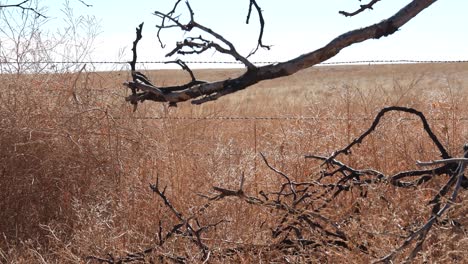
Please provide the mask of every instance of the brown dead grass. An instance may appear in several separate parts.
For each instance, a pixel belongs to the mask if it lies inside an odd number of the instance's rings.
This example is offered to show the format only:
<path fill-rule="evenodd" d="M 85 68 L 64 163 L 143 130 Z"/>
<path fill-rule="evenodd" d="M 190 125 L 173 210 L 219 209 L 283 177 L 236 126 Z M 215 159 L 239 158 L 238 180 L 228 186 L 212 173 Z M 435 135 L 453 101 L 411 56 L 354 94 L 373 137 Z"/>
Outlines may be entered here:
<path fill-rule="evenodd" d="M 212 185 L 235 189 L 243 172 L 246 176 L 245 191 L 250 194 L 277 189 L 280 179 L 268 169 L 258 156 L 259 151 L 264 153 L 272 164 L 298 181 L 306 181 L 318 176 L 318 164 L 302 158 L 305 153 L 328 154 L 346 144 L 370 125 L 372 119 L 380 108 L 391 105 L 409 106 L 424 112 L 441 141 L 453 155 L 460 155 L 462 144 L 468 141 L 468 64 L 434 64 L 320 67 L 306 70 L 290 77 L 263 82 L 249 89 L 201 106 L 192 106 L 188 102 L 172 109 L 163 104 L 144 102 L 134 114 L 123 98 L 127 93 L 120 83 L 130 76 L 126 73 L 91 73 L 51 75 L 1 75 L 0 112 L 0 234 L 0 263 L 83 263 L 88 255 L 103 256 L 110 252 L 116 256 L 146 248 L 154 244 L 160 220 L 165 229 L 172 227 L 174 218 L 148 186 L 160 177 L 160 184 L 168 186 L 167 195 L 178 210 L 187 214 L 195 211 L 207 202 L 196 193 L 209 193 Z M 234 263 L 275 262 L 340 262 L 363 263 L 384 255 L 402 243 L 403 227 L 412 230 L 427 220 L 430 210 L 427 203 L 446 179 L 437 179 L 416 189 L 399 189 L 383 184 L 370 188 L 366 198 L 359 196 L 358 190 L 341 195 L 322 213 L 344 226 L 352 245 L 365 244 L 369 249 L 368 255 L 353 246 L 346 252 L 341 248 L 313 249 L 294 255 L 267 249 L 272 242 L 270 230 L 281 216 L 277 213 L 230 199 L 213 205 L 199 218 L 207 224 L 223 219 L 230 221 L 204 234 L 204 240 L 216 253 L 236 245 L 250 248 L 223 260 Z M 429 160 L 437 158 L 437 151 L 427 138 L 418 122 L 403 114 L 392 114 L 387 117 L 375 133 L 344 160 L 359 168 L 370 167 L 388 173 L 415 168 L 415 160 Z M 468 248 L 466 191 L 461 191 L 457 204 L 444 217 L 458 225 L 438 225 L 431 231 L 417 262 L 462 263 L 468 260 Z M 195 245 L 176 238 L 162 248 L 162 252 L 186 256 L 194 262 L 201 261 Z M 187 77 L 180 71 L 159 71 L 147 73 L 156 83 L 168 85 L 183 82 Z M 203 70 L 195 73 L 203 79 L 213 80 L 237 75 L 238 70 Z M 215 119 L 219 117 L 296 117 L 301 116 L 316 119 Z"/>

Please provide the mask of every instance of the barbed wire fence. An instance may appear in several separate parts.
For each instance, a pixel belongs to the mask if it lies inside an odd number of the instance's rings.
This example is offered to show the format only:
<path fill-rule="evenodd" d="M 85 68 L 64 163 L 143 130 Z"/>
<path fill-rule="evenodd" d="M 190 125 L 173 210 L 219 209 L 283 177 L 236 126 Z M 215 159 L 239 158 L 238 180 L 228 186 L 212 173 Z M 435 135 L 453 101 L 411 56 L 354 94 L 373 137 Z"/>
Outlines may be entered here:
<path fill-rule="evenodd" d="M 424 60 L 402 59 L 394 59 L 392 60 L 357 60 L 343 61 L 323 62 L 317 65 L 341 65 L 364 64 L 396 64 L 429 63 L 468 63 L 468 60 Z M 3 64 L 102 64 L 121 65 L 125 65 L 129 63 L 128 61 L 60 61 L 0 61 L 0 65 Z M 183 61 L 188 64 L 206 64 L 210 65 L 217 64 L 243 65 L 243 63 L 238 61 L 202 61 L 188 60 L 190 61 Z M 138 64 L 167 64 L 171 61 L 161 61 L 142 61 L 136 63 Z M 257 65 L 261 65 L 281 63 L 281 61 L 254 61 L 253 64 Z"/>
<path fill-rule="evenodd" d="M 174 122 L 175 125 L 190 126 L 196 124 L 202 124 L 209 125 L 213 123 L 222 124 L 241 124 L 244 129 L 239 131 L 246 140 L 248 146 L 247 150 L 237 151 L 232 150 L 229 154 L 229 158 L 230 162 L 241 161 L 241 156 L 249 152 L 258 153 L 261 147 L 267 140 L 264 138 L 265 134 L 265 128 L 272 124 L 282 124 L 286 125 L 293 124 L 301 126 L 315 126 L 319 123 L 332 123 L 345 126 L 349 129 L 349 123 L 353 123 L 366 124 L 372 122 L 374 116 L 366 116 L 356 117 L 344 116 L 340 117 L 336 116 L 331 117 L 307 115 L 283 115 L 283 114 L 264 116 L 256 115 L 249 115 L 245 116 L 222 113 L 210 113 L 200 116 L 173 114 L 163 111 L 163 113 L 157 113 L 153 116 L 142 113 L 136 114 L 132 116 L 112 116 L 112 119 L 124 121 L 133 120 L 144 123 L 150 126 L 162 122 Z M 371 66 L 374 65 L 393 64 L 456 63 L 468 63 L 468 60 L 414 60 L 403 59 L 399 60 L 365 60 L 345 61 L 325 62 L 318 64 L 324 66 L 357 65 Z M 45 65 L 78 65 L 77 69 L 81 68 L 85 65 L 94 65 L 98 64 L 111 65 L 117 65 L 117 67 L 107 72 L 121 72 L 130 70 L 129 63 L 125 61 L 53 61 L 31 62 L 6 62 L 0 60 L 0 67 L 5 63 L 14 63 L 18 64 L 25 63 L 33 64 L 37 63 Z M 450 122 L 457 125 L 462 131 L 468 131 L 468 116 L 451 116 L 442 118 L 436 117 L 428 118 L 428 122 Z M 212 66 L 221 65 L 238 65 L 242 67 L 241 63 L 233 61 L 187 61 L 186 64 L 195 64 Z M 145 65 L 162 65 L 167 64 L 167 61 L 141 61 L 137 63 L 145 70 L 158 70 L 156 69 L 146 68 Z M 107 88 L 96 88 L 91 91 L 99 93 L 103 96 L 111 94 L 116 95 L 116 90 Z M 187 156 L 192 156 L 195 158 L 205 157 L 211 153 L 196 153 L 191 151 L 181 150 L 180 152 Z M 419 121 L 414 118 L 404 118 L 397 116 L 398 122 L 409 124 Z M 294 158 L 303 157 L 303 153 L 281 153 L 283 158 Z M 275 61 L 257 61 L 253 63 L 257 65 L 280 63 Z M 254 162 L 254 170 L 256 175 L 257 169 L 257 165 L 260 161 L 258 155 L 255 155 Z M 192 134 L 190 138 L 200 140 L 199 135 L 195 134 L 195 130 L 190 130 Z M 50 90 L 49 92 L 56 93 L 67 92 L 67 91 Z M 74 117 L 71 116 L 63 116 L 62 119 L 67 120 Z M 273 152 L 270 156 L 277 155 Z M 125 97 L 121 93 L 119 96 Z M 203 138 L 205 141 L 209 139 Z"/>
<path fill-rule="evenodd" d="M 134 119 L 149 120 L 172 120 L 177 121 L 190 120 L 199 121 L 203 120 L 248 121 L 272 121 L 276 120 L 285 121 L 351 121 L 349 118 L 331 117 L 324 118 L 305 116 L 203 116 L 199 117 L 193 116 L 135 116 Z M 436 64 L 449 63 L 468 63 L 468 60 L 424 60 L 402 59 L 394 59 L 392 60 L 357 60 L 343 61 L 323 62 L 317 65 L 327 66 L 352 65 L 368 65 L 391 64 L 428 64 L 432 63 Z M 4 64 L 31 64 L 70 65 L 82 65 L 86 64 L 95 65 L 103 64 L 106 65 L 119 65 L 124 66 L 130 63 L 126 61 L 39 61 L 4 61 L 0 60 L 0 67 Z M 237 65 L 242 66 L 243 64 L 237 61 L 189 61 L 184 62 L 188 64 L 211 65 Z M 171 61 L 156 60 L 154 61 L 141 61 L 137 63 L 141 65 L 156 64 L 164 65 Z M 263 65 L 281 63 L 278 61 L 254 61 L 254 65 Z M 451 121 L 465 122 L 468 121 L 468 117 L 458 117 Z M 354 121 L 371 121 L 373 118 L 356 118 Z M 94 92 L 110 92 L 110 89 L 95 89 Z M 399 118 L 403 121 L 413 121 L 416 119 L 406 118 Z M 432 121 L 438 121 L 443 120 L 438 118 L 433 118 Z M 120 119 L 120 117 L 113 117 L 116 119 Z M 110 72 L 115 71 L 121 70 L 110 70 Z M 60 92 L 55 90 L 54 92 Z"/>

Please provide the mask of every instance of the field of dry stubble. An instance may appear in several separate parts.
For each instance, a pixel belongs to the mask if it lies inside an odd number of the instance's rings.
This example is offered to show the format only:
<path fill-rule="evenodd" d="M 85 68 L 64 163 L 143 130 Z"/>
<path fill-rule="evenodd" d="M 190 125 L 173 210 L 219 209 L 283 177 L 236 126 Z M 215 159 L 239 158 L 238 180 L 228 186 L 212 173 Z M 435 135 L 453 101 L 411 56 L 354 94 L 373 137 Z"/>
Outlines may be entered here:
<path fill-rule="evenodd" d="M 164 104 L 145 102 L 135 111 L 123 99 L 128 92 L 120 84 L 130 77 L 127 72 L 38 75 L 0 75 L 0 220 L 0 263 L 75 263 L 125 260 L 202 262 L 207 259 L 209 263 L 310 262 L 341 262 L 344 258 L 351 263 L 364 263 L 384 256 L 403 243 L 406 235 L 420 227 L 430 217 L 431 207 L 427 204 L 447 180 L 445 175 L 413 188 L 398 188 L 384 182 L 342 192 L 334 198 L 319 185 L 310 184 L 310 195 L 295 205 L 297 213 L 273 205 L 276 193 L 287 179 L 268 168 L 259 153 L 263 153 L 270 165 L 281 171 L 294 181 L 311 183 L 320 177 L 320 163 L 304 158 L 305 154 L 329 155 L 335 150 L 343 147 L 370 126 L 373 118 L 382 107 L 394 105 L 412 107 L 423 112 L 440 141 L 453 156 L 462 155 L 462 146 L 468 139 L 468 63 L 316 67 L 286 78 L 263 82 L 242 92 L 199 106 L 186 103 L 173 108 Z M 415 117 L 401 113 L 389 113 L 375 132 L 349 155 L 338 158 L 358 169 L 372 168 L 388 174 L 417 168 L 414 161 L 438 159 L 439 154 Z M 462 263 L 468 261 L 468 219 L 467 192 L 462 188 L 455 203 L 430 232 L 415 261 L 434 263 Z M 147 72 L 155 83 L 168 85 L 182 82 L 188 78 L 183 72 L 166 70 Z M 209 201 L 216 193 L 213 186 L 234 190 L 238 189 L 243 174 L 243 192 L 253 200 L 230 197 Z M 213 80 L 237 75 L 238 71 L 217 69 L 196 71 L 200 79 Z M 150 187 L 157 179 L 171 205 L 167 205 Z M 126 255 L 146 249 L 152 251 L 142 255 Z M 400 261 L 409 253 L 407 249 L 396 260 Z M 307 220 L 300 212 L 313 212 Z M 285 204 L 292 197 L 284 197 Z"/>

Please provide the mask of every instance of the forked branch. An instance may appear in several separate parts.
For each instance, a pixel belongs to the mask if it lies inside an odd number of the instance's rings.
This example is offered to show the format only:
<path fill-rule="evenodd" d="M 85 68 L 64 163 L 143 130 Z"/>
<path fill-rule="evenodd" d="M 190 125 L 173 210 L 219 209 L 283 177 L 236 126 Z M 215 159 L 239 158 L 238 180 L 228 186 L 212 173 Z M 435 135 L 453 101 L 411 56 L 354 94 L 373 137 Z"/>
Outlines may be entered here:
<path fill-rule="evenodd" d="M 413 241 L 418 240 L 405 261 L 411 261 L 415 258 L 417 253 L 421 250 L 428 233 L 436 222 L 450 207 L 454 203 L 461 188 L 465 188 L 464 184 L 467 180 L 464 174 L 466 166 L 468 163 L 468 143 L 463 147 L 464 155 L 462 158 L 452 158 L 445 149 L 431 129 L 424 115 L 420 112 L 412 108 L 393 106 L 391 107 L 383 108 L 377 115 L 369 128 L 345 147 L 336 151 L 329 157 L 324 157 L 313 155 L 307 155 L 306 158 L 321 160 L 327 165 L 327 170 L 323 172 L 320 180 L 325 177 L 332 177 L 339 174 L 339 179 L 332 187 L 337 187 L 344 184 L 350 184 L 360 186 L 364 184 L 372 184 L 383 181 L 388 182 L 397 187 L 410 187 L 417 186 L 428 181 L 436 176 L 446 175 L 450 177 L 447 182 L 429 203 L 432 207 L 432 214 L 427 222 L 414 232 L 408 235 L 402 245 L 384 257 L 375 262 L 380 262 L 391 263 L 395 257 L 411 245 Z M 340 154 L 350 154 L 351 148 L 360 143 L 375 130 L 385 113 L 395 111 L 408 113 L 416 115 L 420 118 L 424 129 L 430 139 L 438 149 L 443 159 L 427 162 L 416 161 L 419 166 L 441 166 L 431 169 L 405 171 L 389 176 L 371 169 L 361 170 L 353 168 L 335 159 Z M 410 182 L 403 182 L 402 179 L 409 177 L 420 177 L 416 181 Z M 448 198 L 446 196 L 452 188 L 452 193 Z M 334 196 L 343 189 L 339 189 Z M 365 177 L 370 179 L 361 179 Z"/>
<path fill-rule="evenodd" d="M 331 160 L 335 158 L 340 154 L 345 154 L 345 155 L 349 154 L 350 149 L 354 146 L 361 143 L 369 134 L 375 130 L 381 119 L 387 112 L 395 111 L 398 112 L 404 112 L 408 113 L 413 114 L 419 117 L 423 125 L 424 129 L 432 141 L 437 147 L 443 159 L 447 159 L 451 158 L 446 150 L 435 135 L 431 129 L 428 123 L 426 118 L 423 113 L 412 108 L 397 106 L 392 106 L 390 107 L 386 107 L 380 110 L 369 129 L 363 133 L 357 138 L 352 141 L 349 145 L 344 148 L 334 152 L 329 158 Z"/>
<path fill-rule="evenodd" d="M 255 11 L 256 10 L 259 17 L 260 29 L 256 48 L 246 57 L 249 57 L 257 52 L 259 48 L 263 48 L 269 50 L 270 50 L 271 46 L 263 44 L 263 38 L 265 23 L 261 8 L 260 7 L 255 0 L 250 0 L 250 2 L 247 16 L 246 20 L 246 24 L 249 24 L 250 18 L 252 11 L 252 7 L 255 7 Z"/>
<path fill-rule="evenodd" d="M 21 2 L 16 4 L 0 4 L 0 9 L 5 8 L 18 8 L 22 9 L 23 12 L 26 12 L 31 11 L 38 17 L 48 18 L 46 16 L 41 13 L 35 8 L 25 6 L 27 3 L 31 1 L 32 0 L 25 0 Z"/>
<path fill-rule="evenodd" d="M 440 160 L 436 162 L 417 163 L 424 166 L 428 166 L 442 163 L 447 164 L 456 164 L 457 168 L 453 173 L 447 172 L 447 174 L 451 174 L 451 178 L 447 185 L 452 185 L 453 189 L 452 193 L 441 209 L 440 206 L 440 198 L 437 203 L 438 205 L 436 210 L 425 224 L 406 238 L 402 245 L 394 250 L 389 254 L 373 263 L 390 263 L 394 259 L 396 255 L 401 253 L 405 249 L 417 238 L 416 244 L 407 258 L 405 262 L 409 262 L 413 260 L 421 249 L 429 231 L 439 218 L 454 204 L 463 181 L 465 179 L 464 175 L 465 169 L 468 163 L 468 143 L 464 147 L 464 154 L 463 158 L 450 159 Z M 452 181 L 453 178 L 456 181 Z"/>
<path fill-rule="evenodd" d="M 173 23 L 167 24 L 157 25 L 158 29 L 177 27 L 184 31 L 189 32 L 194 29 L 198 29 L 219 41 L 223 44 L 227 46 L 227 49 L 220 44 L 206 39 L 201 36 L 197 37 L 187 37 L 184 41 L 178 42 L 175 48 L 165 56 L 169 57 L 175 54 L 187 55 L 188 54 L 200 54 L 212 48 L 221 53 L 227 54 L 240 61 L 250 70 L 254 70 L 256 67 L 246 58 L 238 53 L 233 44 L 220 34 L 207 27 L 202 25 L 195 21 L 194 17 L 195 15 L 188 1 L 187 0 L 186 5 L 189 11 L 190 16 L 190 20 L 188 23 L 184 24 L 180 22 L 178 17 L 174 17 L 172 12 L 167 14 L 157 11 L 153 14 L 162 19 L 162 21 L 169 21 Z"/>

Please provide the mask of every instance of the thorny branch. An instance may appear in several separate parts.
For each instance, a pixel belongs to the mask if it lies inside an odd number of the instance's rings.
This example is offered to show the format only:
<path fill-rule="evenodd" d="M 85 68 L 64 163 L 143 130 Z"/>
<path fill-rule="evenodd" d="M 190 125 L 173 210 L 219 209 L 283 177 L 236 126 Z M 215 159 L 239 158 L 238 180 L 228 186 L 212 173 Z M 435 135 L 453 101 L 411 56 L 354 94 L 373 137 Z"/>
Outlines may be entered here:
<path fill-rule="evenodd" d="M 236 49 L 234 45 L 220 34 L 207 27 L 196 22 L 194 12 L 187 0 L 186 5 L 191 19 L 186 23 L 180 22 L 180 17 L 176 15 L 176 11 L 181 1 L 179 0 L 175 4 L 172 10 L 167 13 L 157 11 L 153 13 L 162 20 L 158 27 L 158 38 L 163 46 L 160 36 L 161 30 L 169 28 L 178 28 L 186 33 L 196 29 L 209 36 L 190 36 L 179 42 L 167 55 L 199 54 L 211 49 L 226 54 L 243 63 L 246 68 L 246 72 L 236 78 L 207 82 L 193 82 L 175 87 L 159 87 L 140 82 L 128 82 L 124 84 L 128 87 L 141 93 L 133 93 L 125 99 L 133 104 L 147 100 L 159 102 L 168 102 L 172 105 L 179 102 L 190 101 L 194 104 L 200 104 L 210 101 L 216 100 L 221 97 L 247 88 L 262 81 L 291 75 L 299 71 L 316 65 L 333 57 L 343 49 L 353 44 L 362 42 L 369 39 L 377 39 L 388 36 L 396 32 L 409 21 L 437 0 L 413 0 L 392 16 L 376 24 L 347 32 L 337 37 L 321 48 L 284 62 L 258 67 L 249 61 L 247 56 L 242 56 Z M 250 0 L 249 9 L 247 20 L 248 22 L 254 6 L 257 11 L 260 21 L 260 31 L 258 43 L 258 47 L 265 47 L 262 42 L 264 22 L 263 16 L 260 8 L 256 1 Z M 370 8 L 375 4 L 372 0 L 365 8 Z"/>

